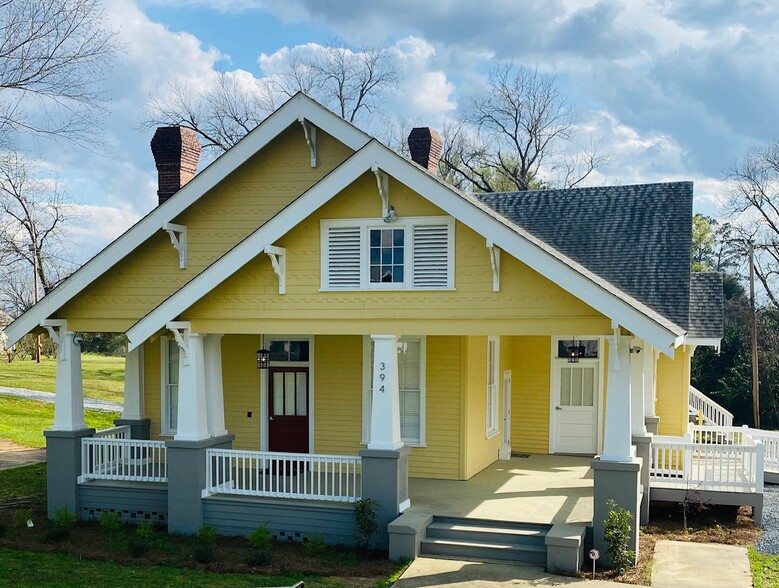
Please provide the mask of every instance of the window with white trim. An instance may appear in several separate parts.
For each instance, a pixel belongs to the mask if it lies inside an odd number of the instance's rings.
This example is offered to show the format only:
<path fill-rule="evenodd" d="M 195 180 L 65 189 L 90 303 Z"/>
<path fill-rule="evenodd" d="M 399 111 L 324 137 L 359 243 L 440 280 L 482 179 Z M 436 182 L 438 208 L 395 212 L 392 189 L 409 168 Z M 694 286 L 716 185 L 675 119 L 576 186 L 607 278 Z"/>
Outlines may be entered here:
<path fill-rule="evenodd" d="M 321 220 L 322 270 L 321 289 L 326 290 L 408 289 L 452 289 L 454 285 L 454 220 L 450 217 L 416 217 L 402 219 L 392 223 L 385 223 L 380 219 Z"/>
<path fill-rule="evenodd" d="M 498 384 L 499 372 L 499 338 L 496 336 L 489 336 L 487 343 L 487 382 L 486 433 L 487 437 L 491 437 L 495 435 L 499 432 L 499 388 Z"/>
<path fill-rule="evenodd" d="M 398 360 L 398 373 L 401 437 L 404 444 L 411 446 L 425 446 L 425 372 L 426 342 L 424 337 L 403 337 L 399 338 L 397 346 Z M 371 409 L 372 405 L 372 370 L 374 354 L 374 341 L 367 335 L 364 339 L 363 356 L 363 415 L 362 442 L 366 444 L 370 441 Z"/>
<path fill-rule="evenodd" d="M 177 428 L 178 404 L 179 366 L 179 359 L 180 349 L 178 344 L 173 338 L 161 337 L 161 380 L 162 390 L 161 435 L 175 435 Z"/>

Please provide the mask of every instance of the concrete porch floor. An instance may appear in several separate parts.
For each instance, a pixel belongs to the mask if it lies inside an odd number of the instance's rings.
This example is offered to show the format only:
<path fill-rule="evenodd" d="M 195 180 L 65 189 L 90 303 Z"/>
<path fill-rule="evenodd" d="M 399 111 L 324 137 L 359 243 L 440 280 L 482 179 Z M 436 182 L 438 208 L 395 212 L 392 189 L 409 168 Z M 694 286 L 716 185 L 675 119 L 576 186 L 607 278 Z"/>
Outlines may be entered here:
<path fill-rule="evenodd" d="M 532 523 L 591 523 L 593 515 L 593 479 L 590 463 L 593 458 L 555 455 L 531 455 L 527 457 L 513 457 L 509 460 L 496 462 L 467 481 L 438 480 L 415 478 L 409 479 L 409 491 L 412 505 L 409 511 L 445 516 Z"/>

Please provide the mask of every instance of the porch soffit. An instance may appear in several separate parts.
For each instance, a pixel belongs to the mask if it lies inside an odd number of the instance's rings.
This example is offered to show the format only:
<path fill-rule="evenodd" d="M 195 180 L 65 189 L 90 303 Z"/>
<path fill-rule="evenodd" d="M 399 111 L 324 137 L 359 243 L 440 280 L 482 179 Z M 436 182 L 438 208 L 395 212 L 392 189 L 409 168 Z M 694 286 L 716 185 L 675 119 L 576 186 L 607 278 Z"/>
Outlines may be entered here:
<path fill-rule="evenodd" d="M 361 130 L 317 103 L 303 93 L 297 93 L 232 148 L 210 164 L 164 203 L 155 208 L 137 223 L 80 268 L 60 285 L 11 323 L 4 331 L 9 340 L 9 344 L 13 344 L 38 326 L 115 265 L 195 202 L 286 129 L 303 118 L 357 152 L 362 147 L 372 139 Z"/>
<path fill-rule="evenodd" d="M 471 195 L 461 193 L 434 177 L 421 167 L 397 155 L 374 139 L 210 266 L 130 328 L 127 333 L 131 350 L 136 347 L 237 271 L 364 173 L 376 166 L 484 237 L 489 236 L 493 243 L 598 311 L 672 357 L 675 341 L 684 334 L 684 330 L 644 304 L 625 293 L 494 211 Z"/>

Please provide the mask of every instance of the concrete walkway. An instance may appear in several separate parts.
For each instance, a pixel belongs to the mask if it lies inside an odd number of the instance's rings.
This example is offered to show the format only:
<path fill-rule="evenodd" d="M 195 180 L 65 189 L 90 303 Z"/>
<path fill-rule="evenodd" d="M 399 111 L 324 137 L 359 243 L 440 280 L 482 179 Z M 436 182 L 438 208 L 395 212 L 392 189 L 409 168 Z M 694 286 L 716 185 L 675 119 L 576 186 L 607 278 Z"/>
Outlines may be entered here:
<path fill-rule="evenodd" d="M 54 393 L 18 388 L 13 388 L 4 386 L 0 386 L 0 395 L 14 396 L 49 403 L 54 403 Z M 103 400 L 88 398 L 84 398 L 84 407 L 88 409 L 107 412 L 122 412 L 123 408 L 121 404 Z"/>
<path fill-rule="evenodd" d="M 732 588 L 752 588 L 752 580 L 746 548 L 737 546 L 671 541 L 659 541 L 655 547 L 651 586 L 655 588 L 710 588 L 716 586 Z"/>
<path fill-rule="evenodd" d="M 0 439 L 0 470 L 24 466 L 46 461 L 46 453 L 45 449 L 34 449 L 18 445 L 9 441 Z"/>

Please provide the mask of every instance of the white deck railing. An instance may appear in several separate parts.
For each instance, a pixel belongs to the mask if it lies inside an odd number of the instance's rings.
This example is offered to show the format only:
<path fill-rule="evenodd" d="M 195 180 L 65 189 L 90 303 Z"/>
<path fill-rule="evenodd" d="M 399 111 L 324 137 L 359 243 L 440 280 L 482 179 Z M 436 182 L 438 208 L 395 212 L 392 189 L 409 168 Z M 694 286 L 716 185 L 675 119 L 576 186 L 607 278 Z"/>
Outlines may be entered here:
<path fill-rule="evenodd" d="M 361 460 L 356 456 L 327 455 L 208 449 L 207 460 L 206 487 L 203 491 L 203 497 L 218 494 L 269 497 L 277 497 L 345 502 L 354 502 L 361 497 L 359 473 Z"/>
<path fill-rule="evenodd" d="M 748 437 L 754 441 L 762 441 L 764 448 L 764 457 L 765 471 L 779 474 L 779 432 L 750 428 L 745 425 L 740 427 L 723 427 L 700 425 L 690 425 L 689 430 L 696 442 L 725 444 L 742 443 L 743 438 Z"/>
<path fill-rule="evenodd" d="M 91 437 L 82 439 L 82 473 L 78 479 L 79 483 L 90 480 L 104 480 L 154 482 L 167 482 L 166 449 L 164 441 L 157 441 Z"/>
<path fill-rule="evenodd" d="M 704 424 L 726 427 L 731 427 L 733 424 L 733 414 L 704 394 L 692 386 L 689 386 L 689 399 L 688 401 L 690 414 L 698 415 L 702 415 Z"/>
<path fill-rule="evenodd" d="M 122 425 L 97 431 L 92 437 L 97 438 L 130 439 L 131 429 L 130 425 Z"/>
<path fill-rule="evenodd" d="M 650 485 L 660 487 L 717 491 L 762 493 L 764 476 L 764 450 L 762 442 L 753 440 L 749 435 L 732 433 L 731 443 L 709 442 L 716 437 L 699 436 L 705 442 L 695 442 L 692 432 L 684 437 L 674 437 L 655 435 L 652 442 L 652 463 L 650 469 Z M 726 439 L 725 431 L 718 439 Z"/>

